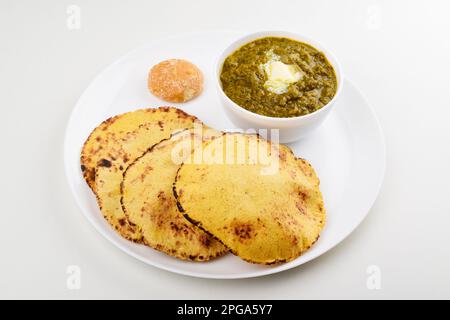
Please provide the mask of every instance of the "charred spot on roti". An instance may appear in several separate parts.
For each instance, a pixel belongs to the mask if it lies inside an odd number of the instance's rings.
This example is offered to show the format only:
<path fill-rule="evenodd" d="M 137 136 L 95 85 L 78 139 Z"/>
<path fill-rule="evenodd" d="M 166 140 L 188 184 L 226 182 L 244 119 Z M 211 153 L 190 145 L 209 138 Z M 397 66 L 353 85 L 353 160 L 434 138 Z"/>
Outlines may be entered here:
<path fill-rule="evenodd" d="M 110 161 L 106 159 L 101 159 L 98 164 L 98 166 L 103 167 L 110 168 L 112 164 L 111 161 Z"/>
<path fill-rule="evenodd" d="M 167 199 L 165 194 L 164 191 L 160 191 L 157 196 L 159 200 L 160 199 L 165 200 Z"/>
<path fill-rule="evenodd" d="M 251 223 L 246 223 L 236 222 L 232 224 L 232 227 L 236 236 L 238 237 L 240 241 L 251 239 L 256 235 L 255 229 L 253 227 Z"/>

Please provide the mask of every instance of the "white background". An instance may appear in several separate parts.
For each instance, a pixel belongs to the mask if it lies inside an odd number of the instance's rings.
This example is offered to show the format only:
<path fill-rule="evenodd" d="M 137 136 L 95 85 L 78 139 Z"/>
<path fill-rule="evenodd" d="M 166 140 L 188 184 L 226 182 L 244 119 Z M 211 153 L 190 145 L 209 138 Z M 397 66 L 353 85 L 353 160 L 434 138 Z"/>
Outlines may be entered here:
<path fill-rule="evenodd" d="M 2 139 L 0 193 L 0 298 L 268 298 L 300 299 L 312 298 L 450 298 L 450 3 L 446 1 L 262 1 L 225 0 L 157 1 L 32 1 L 0 0 L 0 97 L 1 119 L 0 132 Z M 78 209 L 69 191 L 63 168 L 62 150 L 64 130 L 70 113 L 79 96 L 98 72 L 128 51 L 153 39 L 183 32 L 233 28 L 240 31 L 276 29 L 298 32 L 320 40 L 339 58 L 346 75 L 362 89 L 378 115 L 387 142 L 387 172 L 380 196 L 366 219 L 356 231 L 333 250 L 311 262 L 289 271 L 261 278 L 229 281 L 191 278 L 162 271 L 146 265 L 121 252 L 95 231 Z M 81 290 L 68 290 L 66 284 L 66 267 L 77 264 L 81 269 Z M 67 6 L 77 4 L 81 10 L 81 30 L 70 30 L 67 26 Z M 366 285 L 368 265 L 377 265 L 381 271 L 381 290 L 369 290 Z"/>

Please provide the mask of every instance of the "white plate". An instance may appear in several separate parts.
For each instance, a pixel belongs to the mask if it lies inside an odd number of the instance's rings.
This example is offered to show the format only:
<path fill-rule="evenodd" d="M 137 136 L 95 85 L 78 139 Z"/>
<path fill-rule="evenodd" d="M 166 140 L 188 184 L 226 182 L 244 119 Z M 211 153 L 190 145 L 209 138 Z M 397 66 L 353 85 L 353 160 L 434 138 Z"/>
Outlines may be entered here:
<path fill-rule="evenodd" d="M 254 277 L 275 273 L 298 266 L 317 257 L 336 245 L 352 232 L 365 217 L 375 200 L 383 180 L 385 165 L 385 148 L 381 130 L 373 111 L 362 95 L 351 82 L 345 80 L 343 92 L 330 116 L 318 130 L 305 140 L 290 145 L 296 154 L 309 160 L 316 170 L 320 179 L 327 213 L 327 222 L 319 240 L 311 249 L 294 261 L 277 266 L 263 266 L 247 263 L 230 254 L 207 263 L 187 262 L 175 259 L 145 246 L 132 243 L 120 237 L 103 218 L 96 204 L 95 198 L 82 177 L 79 160 L 81 147 L 92 129 L 108 117 L 128 111 L 145 107 L 155 107 L 167 104 L 149 94 L 146 86 L 147 74 L 150 67 L 159 61 L 170 58 L 182 58 L 190 60 L 203 70 L 205 77 L 205 89 L 201 96 L 188 103 L 176 106 L 198 117 L 213 128 L 225 130 L 233 128 L 220 105 L 213 83 L 215 60 L 224 48 L 239 35 L 231 32 L 211 32 L 186 35 L 155 41 L 124 56 L 97 76 L 80 98 L 70 118 L 66 133 L 64 151 L 66 174 L 72 191 L 81 210 L 98 231 L 115 245 L 132 256 L 148 264 L 170 271 L 191 276 L 228 279 Z"/>

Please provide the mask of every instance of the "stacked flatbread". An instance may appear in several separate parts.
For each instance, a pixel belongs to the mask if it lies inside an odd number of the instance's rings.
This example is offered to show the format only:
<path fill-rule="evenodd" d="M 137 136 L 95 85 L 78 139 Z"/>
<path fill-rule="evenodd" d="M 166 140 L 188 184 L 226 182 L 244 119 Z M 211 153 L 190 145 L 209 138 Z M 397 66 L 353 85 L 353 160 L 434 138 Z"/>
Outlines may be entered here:
<path fill-rule="evenodd" d="M 287 146 L 269 142 L 256 135 L 220 132 L 205 126 L 195 117 L 175 108 L 162 107 L 157 109 L 146 109 L 134 111 L 108 119 L 94 129 L 84 145 L 81 155 L 81 166 L 85 179 L 96 196 L 100 208 L 107 221 L 126 239 L 143 244 L 177 258 L 195 261 L 206 261 L 222 255 L 229 251 L 251 263 L 272 264 L 293 260 L 311 247 L 318 238 L 325 221 L 325 212 L 318 179 L 311 165 L 305 160 L 296 158 Z"/>

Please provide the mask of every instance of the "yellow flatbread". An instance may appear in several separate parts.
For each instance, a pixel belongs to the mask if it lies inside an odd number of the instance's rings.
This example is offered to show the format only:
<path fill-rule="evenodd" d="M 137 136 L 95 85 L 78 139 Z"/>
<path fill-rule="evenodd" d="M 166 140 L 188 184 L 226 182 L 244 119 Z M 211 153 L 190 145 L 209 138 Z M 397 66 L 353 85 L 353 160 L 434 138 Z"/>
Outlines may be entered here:
<path fill-rule="evenodd" d="M 178 171 L 173 188 L 179 208 L 188 220 L 218 239 L 236 255 L 249 262 L 264 264 L 271 264 L 291 261 L 310 248 L 318 238 L 325 222 L 325 212 L 321 193 L 319 189 L 319 180 L 310 164 L 305 160 L 296 158 L 286 146 L 271 143 L 255 135 L 249 135 L 228 133 L 209 142 L 203 142 L 203 163 L 184 163 Z"/>
<path fill-rule="evenodd" d="M 139 242 L 142 237 L 133 224 L 130 224 L 124 213 L 120 204 L 120 185 L 123 173 L 127 167 L 131 163 L 153 145 L 164 139 L 168 138 L 174 132 L 188 128 L 192 128 L 197 118 L 189 115 L 178 109 L 170 107 L 163 107 L 156 109 L 142 109 L 113 117 L 105 121 L 93 130 L 83 147 L 81 155 L 81 167 L 87 182 L 96 195 L 101 211 L 109 223 L 124 237 L 133 241 Z"/>
<path fill-rule="evenodd" d="M 172 256 L 185 260 L 206 261 L 221 255 L 228 251 L 221 243 L 186 220 L 178 210 L 172 191 L 173 182 L 182 161 L 189 157 L 196 144 L 201 144 L 203 139 L 208 140 L 213 137 L 223 134 L 211 129 L 206 129 L 202 138 L 202 132 L 197 132 L 193 130 L 185 130 L 155 145 L 130 165 L 125 172 L 121 188 L 122 192 L 122 205 L 125 213 L 132 224 L 137 226 L 138 230 L 142 233 L 144 243 L 153 248 Z"/>

